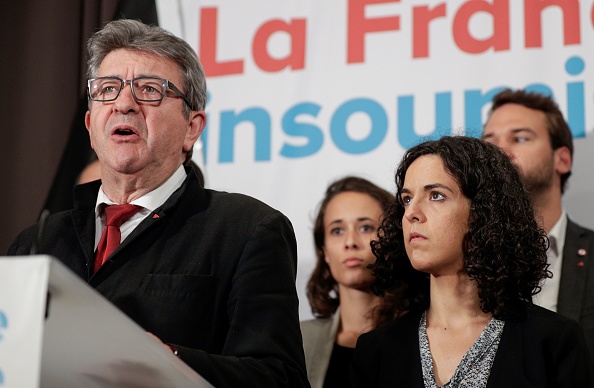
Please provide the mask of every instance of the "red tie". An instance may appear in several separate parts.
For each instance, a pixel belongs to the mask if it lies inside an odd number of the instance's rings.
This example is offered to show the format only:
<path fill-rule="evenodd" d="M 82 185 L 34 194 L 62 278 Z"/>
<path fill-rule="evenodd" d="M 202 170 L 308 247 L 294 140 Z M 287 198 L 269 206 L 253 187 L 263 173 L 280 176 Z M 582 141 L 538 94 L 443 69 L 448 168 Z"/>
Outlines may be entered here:
<path fill-rule="evenodd" d="M 98 244 L 94 265 L 94 273 L 100 268 L 115 249 L 119 246 L 121 238 L 120 226 L 136 213 L 142 209 L 142 207 L 130 204 L 124 204 L 120 205 L 111 205 L 104 208 L 106 224 Z"/>

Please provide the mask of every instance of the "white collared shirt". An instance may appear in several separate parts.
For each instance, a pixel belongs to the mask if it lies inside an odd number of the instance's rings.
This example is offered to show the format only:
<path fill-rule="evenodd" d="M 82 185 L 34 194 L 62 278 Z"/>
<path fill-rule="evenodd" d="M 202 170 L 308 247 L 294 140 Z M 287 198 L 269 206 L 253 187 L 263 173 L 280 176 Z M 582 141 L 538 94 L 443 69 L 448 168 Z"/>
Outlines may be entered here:
<path fill-rule="evenodd" d="M 183 183 L 187 175 L 182 164 L 162 185 L 131 202 L 131 204 L 141 206 L 143 209 L 134 215 L 120 227 L 121 237 L 121 241 L 128 237 L 131 233 L 142 221 L 148 215 L 163 204 Z M 98 194 L 95 209 L 95 223 L 96 227 L 95 232 L 95 240 L 94 249 L 96 250 L 105 225 L 105 217 L 102 210 L 103 204 L 110 205 L 117 204 L 106 196 L 101 185 Z"/>
<path fill-rule="evenodd" d="M 563 250 L 565 241 L 567 222 L 567 214 L 563 209 L 561 216 L 548 234 L 550 245 L 547 251 L 548 262 L 550 265 L 548 270 L 552 272 L 553 277 L 544 280 L 541 292 L 534 296 L 534 303 L 540 306 L 555 312 L 557 311 L 557 305 L 563 257 Z"/>

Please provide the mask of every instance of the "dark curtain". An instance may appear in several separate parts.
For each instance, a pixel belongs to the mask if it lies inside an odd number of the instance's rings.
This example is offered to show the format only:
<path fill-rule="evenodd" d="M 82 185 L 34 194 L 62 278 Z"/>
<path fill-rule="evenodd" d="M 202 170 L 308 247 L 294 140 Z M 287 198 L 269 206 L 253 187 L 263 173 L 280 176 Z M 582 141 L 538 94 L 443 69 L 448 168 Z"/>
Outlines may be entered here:
<path fill-rule="evenodd" d="M 44 207 L 53 212 L 72 208 L 72 189 L 78 175 L 92 155 L 84 122 L 86 107 L 85 85 L 86 75 L 86 42 L 90 35 L 107 22 L 116 18 L 134 18 L 153 25 L 158 23 L 155 2 L 143 0 L 26 0 L 0 2 L 0 81 L 3 89 L 0 95 L 0 122 L 1 128 L 0 154 L 2 158 L 0 201 L 2 220 L 0 224 L 0 255 L 4 254 L 19 231 L 36 222 Z"/>

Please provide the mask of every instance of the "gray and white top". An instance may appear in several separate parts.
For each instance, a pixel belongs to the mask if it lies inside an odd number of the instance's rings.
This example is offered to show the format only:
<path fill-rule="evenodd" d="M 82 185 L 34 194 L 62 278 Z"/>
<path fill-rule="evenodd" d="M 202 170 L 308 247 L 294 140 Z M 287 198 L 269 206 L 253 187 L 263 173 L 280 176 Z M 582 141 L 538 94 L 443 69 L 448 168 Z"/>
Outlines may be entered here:
<path fill-rule="evenodd" d="M 499 345 L 505 322 L 497 319 L 493 318 L 483 330 L 479 337 L 462 358 L 458 366 L 451 379 L 441 387 L 445 388 L 482 388 L 486 387 L 492 365 Z M 418 327 L 419 344 L 424 384 L 425 388 L 438 388 L 434 375 L 432 357 L 429 346 L 426 328 L 426 311 L 422 316 Z"/>

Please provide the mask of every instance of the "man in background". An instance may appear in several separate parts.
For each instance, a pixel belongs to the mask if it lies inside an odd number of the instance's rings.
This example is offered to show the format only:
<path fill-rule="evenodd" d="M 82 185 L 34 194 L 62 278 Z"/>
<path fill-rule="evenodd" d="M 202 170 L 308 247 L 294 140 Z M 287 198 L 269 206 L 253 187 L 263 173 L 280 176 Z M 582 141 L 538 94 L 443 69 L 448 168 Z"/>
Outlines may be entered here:
<path fill-rule="evenodd" d="M 496 145 L 504 151 L 519 169 L 534 206 L 541 227 L 547 232 L 550 242 L 548 253 L 550 267 L 553 277 L 545 280 L 540 293 L 535 296 L 534 303 L 579 322 L 583 328 L 591 355 L 594 356 L 594 232 L 578 225 L 569 219 L 562 205 L 562 197 L 572 168 L 573 146 L 571 131 L 556 103 L 548 96 L 524 91 L 507 89 L 494 96 L 488 119 L 484 127 L 482 138 L 486 141 Z"/>
<path fill-rule="evenodd" d="M 101 179 L 75 187 L 75 209 L 49 216 L 37 252 L 55 256 L 190 366 L 216 387 L 241 387 L 308 386 L 298 318 L 298 300 L 295 287 L 296 265 L 296 243 L 293 228 L 285 216 L 261 202 L 243 195 L 218 192 L 202 188 L 193 170 L 183 165 L 191 158 L 191 149 L 205 127 L 206 83 L 204 73 L 195 53 L 187 43 L 158 27 L 150 27 L 132 19 L 110 22 L 89 40 L 88 94 L 89 102 L 85 123 L 100 164 Z M 36 242 L 36 228 L 29 228 L 20 234 L 9 249 L 10 255 L 25 255 Z"/>

